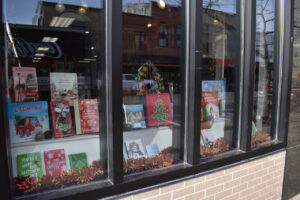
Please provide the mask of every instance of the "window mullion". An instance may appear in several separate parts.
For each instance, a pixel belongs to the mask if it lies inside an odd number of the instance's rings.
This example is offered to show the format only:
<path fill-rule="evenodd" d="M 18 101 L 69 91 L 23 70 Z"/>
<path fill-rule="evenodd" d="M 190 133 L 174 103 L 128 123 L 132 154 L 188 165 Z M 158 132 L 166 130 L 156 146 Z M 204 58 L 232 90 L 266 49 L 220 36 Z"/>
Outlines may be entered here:
<path fill-rule="evenodd" d="M 105 46 L 106 50 L 105 52 L 106 80 L 107 108 L 106 113 L 108 140 L 108 176 L 111 181 L 115 184 L 121 183 L 123 180 L 123 137 L 122 114 L 122 93 L 119 91 L 122 91 L 122 0 L 105 0 Z"/>
<path fill-rule="evenodd" d="M 241 0 L 241 26 L 243 26 L 243 31 L 240 32 L 242 36 L 241 40 L 243 40 L 243 45 L 241 45 L 241 69 L 240 73 L 241 83 L 241 91 L 240 89 L 241 101 L 239 102 L 241 105 L 239 110 L 240 120 L 240 149 L 244 151 L 251 151 L 251 143 L 252 121 L 253 98 L 254 94 L 254 81 L 255 59 L 255 47 L 256 25 L 256 1 Z"/>

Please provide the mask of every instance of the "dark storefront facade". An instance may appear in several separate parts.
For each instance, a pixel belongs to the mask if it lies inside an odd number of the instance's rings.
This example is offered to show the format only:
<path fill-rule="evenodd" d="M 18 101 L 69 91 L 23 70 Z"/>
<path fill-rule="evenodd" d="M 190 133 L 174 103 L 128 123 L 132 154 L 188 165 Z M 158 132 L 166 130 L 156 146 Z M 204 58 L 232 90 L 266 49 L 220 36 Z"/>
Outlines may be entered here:
<path fill-rule="evenodd" d="M 281 199 L 288 199 L 300 193 L 290 185 L 294 177 L 289 170 L 283 171 L 297 165 L 292 161 L 297 147 L 297 67 L 297 9 L 298 3 L 291 0 L 189 0 L 66 0 L 62 1 L 54 0 L 1 0 L 2 21 L 1 34 L 1 96 L 0 146 L 3 198 L 8 199 L 161 199 Z"/>

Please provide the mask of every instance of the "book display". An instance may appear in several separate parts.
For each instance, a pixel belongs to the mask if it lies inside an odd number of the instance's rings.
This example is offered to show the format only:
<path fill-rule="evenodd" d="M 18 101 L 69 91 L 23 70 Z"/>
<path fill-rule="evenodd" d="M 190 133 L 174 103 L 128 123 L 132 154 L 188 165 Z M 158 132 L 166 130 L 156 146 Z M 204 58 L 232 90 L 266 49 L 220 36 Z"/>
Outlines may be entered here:
<path fill-rule="evenodd" d="M 63 171 L 66 171 L 67 169 L 66 161 L 66 157 L 64 149 L 55 149 L 57 150 L 52 150 L 45 152 L 44 153 L 44 159 L 45 163 L 46 175 L 56 177 L 61 175 Z"/>
<path fill-rule="evenodd" d="M 123 106 L 125 117 L 126 124 L 130 124 L 133 129 L 140 128 L 146 128 L 146 124 L 144 115 L 144 111 L 142 103 L 137 105 L 123 105 Z"/>
<path fill-rule="evenodd" d="M 37 101 L 39 98 L 38 91 L 38 87 L 36 70 L 35 68 L 27 67 L 12 67 L 12 71 L 14 90 L 15 100 L 16 102 L 33 101 Z"/>
<path fill-rule="evenodd" d="M 25 176 L 36 177 L 40 177 L 43 175 L 42 164 L 41 152 L 36 152 L 34 153 L 30 153 L 17 155 L 17 166 L 18 176 Z"/>
<path fill-rule="evenodd" d="M 37 135 L 41 135 L 45 134 L 45 132 L 49 131 L 48 105 L 44 100 L 40 102 L 35 102 L 13 103 L 8 103 L 8 113 L 9 125 L 10 139 L 11 143 L 20 143 L 24 142 L 33 141 Z"/>
<path fill-rule="evenodd" d="M 64 100 L 68 101 L 71 106 L 73 106 L 73 104 L 74 100 L 78 99 L 78 89 L 77 74 L 75 73 L 50 73 L 50 83 L 51 97 L 51 101 L 55 101 Z"/>
<path fill-rule="evenodd" d="M 77 134 L 81 134 L 98 133 L 99 131 L 99 120 L 98 103 L 97 99 L 81 99 L 77 100 L 74 100 L 75 119 L 76 125 L 76 132 Z"/>
<path fill-rule="evenodd" d="M 62 101 L 52 101 L 51 104 L 51 108 L 52 118 L 55 135 L 55 137 L 59 137 L 72 136 L 73 134 L 73 128 L 71 118 L 69 102 L 64 100 L 60 100 Z"/>

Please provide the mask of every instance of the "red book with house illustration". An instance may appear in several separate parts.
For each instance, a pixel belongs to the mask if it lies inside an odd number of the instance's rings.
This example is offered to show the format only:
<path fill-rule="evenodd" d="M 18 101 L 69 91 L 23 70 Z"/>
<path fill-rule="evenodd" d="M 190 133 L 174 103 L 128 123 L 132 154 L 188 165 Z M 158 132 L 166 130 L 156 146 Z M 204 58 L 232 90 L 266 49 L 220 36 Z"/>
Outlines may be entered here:
<path fill-rule="evenodd" d="M 52 150 L 44 152 L 44 158 L 46 173 L 46 175 L 54 177 L 60 176 L 62 172 L 67 170 L 66 159 L 65 150 L 63 149 L 55 149 L 57 150 Z"/>
<path fill-rule="evenodd" d="M 55 134 L 55 137 L 60 138 L 58 137 L 72 136 L 73 134 L 73 129 L 71 117 L 69 102 L 65 100 L 60 100 L 62 101 L 52 101 L 51 104 L 51 109 L 53 126 Z"/>
<path fill-rule="evenodd" d="M 147 94 L 146 97 L 147 119 L 148 117 L 148 126 L 156 126 L 172 124 L 171 106 L 170 103 L 170 97 L 169 93 L 161 93 L 157 94 Z"/>
<path fill-rule="evenodd" d="M 99 131 L 99 120 L 98 103 L 97 99 L 80 99 L 74 101 L 75 118 L 76 126 L 76 132 L 77 134 L 81 134 L 98 133 Z"/>
<path fill-rule="evenodd" d="M 37 80 L 36 69 L 35 68 L 27 67 L 12 67 L 12 72 L 14 89 L 15 99 L 16 102 L 27 102 L 38 101 L 39 97 L 38 92 L 38 85 Z"/>

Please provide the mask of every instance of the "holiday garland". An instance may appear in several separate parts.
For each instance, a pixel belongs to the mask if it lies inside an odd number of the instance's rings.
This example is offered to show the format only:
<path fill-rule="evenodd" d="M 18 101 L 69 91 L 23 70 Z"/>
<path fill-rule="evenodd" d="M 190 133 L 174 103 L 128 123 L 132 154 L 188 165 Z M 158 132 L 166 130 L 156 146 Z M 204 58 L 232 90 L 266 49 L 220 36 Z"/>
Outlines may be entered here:
<path fill-rule="evenodd" d="M 67 186 L 82 184 L 91 182 L 100 179 L 104 177 L 104 172 L 101 165 L 100 161 L 94 161 L 92 165 L 84 167 L 81 169 L 64 171 L 61 175 L 57 177 L 47 176 L 45 175 L 41 177 L 28 177 L 19 176 L 14 178 L 14 182 L 17 194 L 24 194 L 36 192 L 40 192 L 45 190 L 63 188 Z M 123 164 L 124 173 L 130 173 L 157 168 L 169 166 L 174 162 L 174 158 L 173 153 L 171 147 L 168 147 L 155 156 L 145 158 L 133 159 L 124 160 L 124 166 Z"/>
<path fill-rule="evenodd" d="M 39 192 L 44 190 L 53 189 L 63 188 L 67 186 L 80 184 L 87 183 L 92 181 L 102 179 L 104 172 L 100 169 L 102 169 L 100 161 L 93 161 L 92 165 L 84 167 L 81 169 L 64 171 L 60 176 L 56 177 L 49 176 L 45 175 L 41 177 L 32 177 L 26 176 L 28 177 L 19 176 L 14 178 L 14 182 L 16 187 L 17 194 L 21 194 L 35 192 Z"/>
<path fill-rule="evenodd" d="M 172 165 L 172 164 L 174 161 L 174 155 L 171 147 L 168 147 L 160 152 L 158 155 L 150 157 L 144 157 L 137 159 L 130 159 L 124 160 L 124 163 L 123 167 L 124 173 L 130 173 L 137 172 L 145 170 L 149 170 L 151 169 L 164 167 Z"/>

